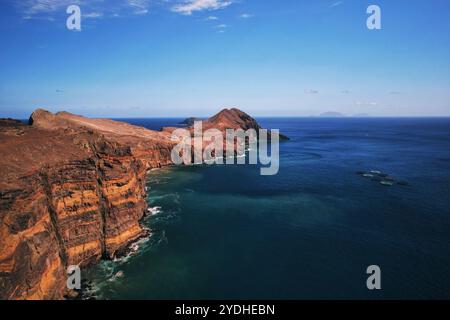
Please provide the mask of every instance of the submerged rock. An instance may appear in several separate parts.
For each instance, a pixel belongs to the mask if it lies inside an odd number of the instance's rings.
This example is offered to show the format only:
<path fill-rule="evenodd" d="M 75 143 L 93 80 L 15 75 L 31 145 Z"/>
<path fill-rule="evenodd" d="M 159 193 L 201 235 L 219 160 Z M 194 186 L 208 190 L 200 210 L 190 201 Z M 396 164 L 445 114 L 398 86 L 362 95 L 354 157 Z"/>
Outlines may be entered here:
<path fill-rule="evenodd" d="M 372 181 L 380 183 L 381 185 L 388 186 L 392 186 L 396 184 L 402 186 L 409 186 L 409 183 L 405 181 L 396 181 L 396 179 L 388 174 L 378 170 L 371 170 L 367 172 L 363 171 L 358 171 L 357 174 Z"/>

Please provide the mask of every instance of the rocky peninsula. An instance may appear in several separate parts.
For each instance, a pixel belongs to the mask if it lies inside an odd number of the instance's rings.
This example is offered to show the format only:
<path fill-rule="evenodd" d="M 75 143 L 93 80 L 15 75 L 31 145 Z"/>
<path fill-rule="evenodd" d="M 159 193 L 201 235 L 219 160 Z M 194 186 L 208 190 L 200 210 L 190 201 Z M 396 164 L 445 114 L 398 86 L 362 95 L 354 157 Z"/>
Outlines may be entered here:
<path fill-rule="evenodd" d="M 123 253 L 129 245 L 147 233 L 140 223 L 147 208 L 145 186 L 147 173 L 150 169 L 171 165 L 171 151 L 174 144 L 171 140 L 171 128 L 155 131 L 108 119 L 91 119 L 65 112 L 52 113 L 38 108 L 31 116 L 28 124 L 9 119 L 0 119 L 0 148 L 2 156 L 0 162 L 0 299 L 63 299 L 69 293 L 66 287 L 66 268 L 71 265 L 85 266 L 97 263 L 102 259 L 111 259 Z M 231 129 L 260 129 L 259 125 L 252 117 L 237 109 L 225 109 L 213 117 L 203 121 L 204 128 Z"/>

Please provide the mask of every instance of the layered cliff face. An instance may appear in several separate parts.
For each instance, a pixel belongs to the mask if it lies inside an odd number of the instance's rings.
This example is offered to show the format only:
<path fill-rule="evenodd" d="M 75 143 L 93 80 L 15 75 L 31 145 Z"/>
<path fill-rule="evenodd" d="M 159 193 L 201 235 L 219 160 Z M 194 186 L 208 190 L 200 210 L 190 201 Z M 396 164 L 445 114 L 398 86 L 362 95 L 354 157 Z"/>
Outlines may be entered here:
<path fill-rule="evenodd" d="M 140 223 L 146 210 L 145 193 L 146 172 L 150 169 L 171 164 L 171 152 L 175 142 L 171 141 L 171 130 L 158 132 L 107 119 L 90 119 L 64 112 L 55 114 L 39 109 L 30 116 L 30 126 L 14 120 L 0 120 L 0 238 L 0 299 L 63 299 L 66 294 L 67 267 L 71 265 L 85 266 L 96 262 L 103 258 L 111 258 L 122 253 L 129 244 L 147 233 Z M 223 131 L 227 128 L 260 129 L 255 120 L 237 109 L 223 111 L 214 117 L 204 122 L 204 130 L 213 127 Z"/>
<path fill-rule="evenodd" d="M 65 295 L 66 268 L 70 265 L 87 265 L 106 257 L 113 257 L 125 249 L 128 244 L 147 233 L 139 223 L 145 213 L 145 175 L 149 167 L 165 165 L 170 162 L 170 145 L 162 141 L 155 142 L 145 140 L 132 146 L 138 151 L 134 155 L 131 147 L 110 136 L 103 135 L 100 131 L 66 124 L 65 128 L 57 126 L 44 128 L 51 114 L 45 114 L 44 120 L 39 117 L 33 118 L 32 127 L 10 121 L 0 121 L 0 150 L 2 151 L 0 193 L 0 297 L 4 299 L 59 299 Z M 159 147 L 162 151 L 159 155 L 154 154 Z M 140 150 L 144 145 L 148 147 L 146 152 Z M 122 137 L 128 141 L 134 137 Z"/>

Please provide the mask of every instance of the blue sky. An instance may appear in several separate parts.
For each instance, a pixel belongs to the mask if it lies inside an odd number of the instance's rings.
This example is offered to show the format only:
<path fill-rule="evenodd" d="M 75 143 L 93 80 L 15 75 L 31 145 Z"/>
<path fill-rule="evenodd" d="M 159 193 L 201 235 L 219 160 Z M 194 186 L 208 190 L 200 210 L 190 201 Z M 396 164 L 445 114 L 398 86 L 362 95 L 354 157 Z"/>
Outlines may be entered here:
<path fill-rule="evenodd" d="M 95 0 L 2 0 L 0 7 L 0 117 L 26 118 L 35 108 L 40 107 L 54 111 L 63 110 L 94 117 L 116 117 L 207 116 L 224 107 L 238 107 L 255 116 L 308 116 L 336 110 L 347 115 L 365 113 L 375 116 L 450 116 L 450 2 L 446 0 L 371 0 Z M 78 4 L 82 11 L 82 32 L 71 31 L 66 28 L 66 7 L 71 4 Z M 371 4 L 379 5 L 382 11 L 382 30 L 370 30 L 366 28 L 367 8 Z"/>

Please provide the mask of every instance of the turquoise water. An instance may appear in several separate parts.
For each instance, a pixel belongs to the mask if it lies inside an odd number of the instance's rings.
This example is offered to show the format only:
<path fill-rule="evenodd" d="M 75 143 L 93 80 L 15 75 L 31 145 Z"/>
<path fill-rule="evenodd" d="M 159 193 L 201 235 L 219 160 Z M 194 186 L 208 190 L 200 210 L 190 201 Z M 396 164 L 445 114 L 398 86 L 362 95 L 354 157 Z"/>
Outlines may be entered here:
<path fill-rule="evenodd" d="M 450 298 L 450 119 L 258 119 L 264 127 L 278 128 L 292 140 L 281 144 L 280 173 L 274 177 L 259 176 L 259 166 L 204 166 L 169 168 L 151 172 L 148 182 L 148 203 L 155 214 L 143 221 L 152 231 L 152 236 L 136 245 L 134 253 L 118 261 L 107 261 L 83 273 L 92 284 L 91 295 L 106 299 L 170 299 L 351 298 Z M 383 186 L 379 182 L 364 178 L 357 171 L 381 170 L 408 184 L 404 185 Z M 382 290 L 374 292 L 366 289 L 366 268 L 372 264 L 380 265 L 382 273 Z M 175 119 L 136 119 L 127 121 L 154 129 L 177 123 Z"/>

